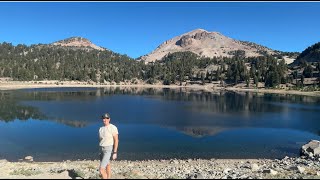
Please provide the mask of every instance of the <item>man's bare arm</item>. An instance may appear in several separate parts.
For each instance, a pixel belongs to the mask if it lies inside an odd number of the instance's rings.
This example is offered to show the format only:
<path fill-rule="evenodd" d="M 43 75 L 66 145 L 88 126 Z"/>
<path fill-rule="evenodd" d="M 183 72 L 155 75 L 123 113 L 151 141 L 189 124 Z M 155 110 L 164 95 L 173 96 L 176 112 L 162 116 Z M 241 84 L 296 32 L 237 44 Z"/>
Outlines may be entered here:
<path fill-rule="evenodd" d="M 119 138 L 118 139 L 118 134 L 115 134 L 113 137 L 114 141 L 114 145 L 113 152 L 117 152 L 118 148 Z"/>

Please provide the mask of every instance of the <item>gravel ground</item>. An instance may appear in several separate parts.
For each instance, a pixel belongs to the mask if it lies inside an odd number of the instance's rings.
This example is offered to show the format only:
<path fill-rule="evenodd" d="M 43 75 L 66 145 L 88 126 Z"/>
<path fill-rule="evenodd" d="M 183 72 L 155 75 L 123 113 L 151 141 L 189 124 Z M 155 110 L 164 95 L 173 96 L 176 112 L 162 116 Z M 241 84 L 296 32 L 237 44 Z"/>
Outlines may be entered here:
<path fill-rule="evenodd" d="M 275 179 L 300 179 L 304 178 L 313 179 L 320 179 L 320 159 L 314 159 L 292 158 L 286 157 L 282 159 L 209 159 L 211 160 L 197 159 L 181 160 L 177 159 L 165 160 L 131 161 L 112 161 L 112 179 L 149 179 L 153 178 L 158 179 L 245 179 L 264 179 L 268 178 Z M 100 178 L 98 169 L 99 165 L 99 161 L 90 161 L 86 160 L 80 161 L 48 162 L 35 162 L 31 161 L 19 162 L 9 162 L 5 160 L 0 160 L 0 179 L 6 178 L 35 179 L 41 178 L 50 179 L 98 179 Z"/>

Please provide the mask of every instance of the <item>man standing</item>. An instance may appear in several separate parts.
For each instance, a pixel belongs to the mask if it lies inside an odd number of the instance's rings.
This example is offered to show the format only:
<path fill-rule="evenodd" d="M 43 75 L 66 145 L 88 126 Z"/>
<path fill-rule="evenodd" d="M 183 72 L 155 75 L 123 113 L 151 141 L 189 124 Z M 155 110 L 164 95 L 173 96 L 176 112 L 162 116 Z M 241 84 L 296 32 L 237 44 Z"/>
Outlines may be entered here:
<path fill-rule="evenodd" d="M 118 141 L 119 143 L 118 136 L 118 130 L 116 126 L 110 123 L 110 117 L 108 113 L 105 113 L 102 117 L 104 126 L 99 129 L 99 134 L 100 142 L 99 144 L 101 148 L 100 167 L 100 172 L 102 176 L 103 179 L 110 179 L 111 177 L 111 169 L 110 162 L 111 154 L 114 161 L 117 157 Z"/>

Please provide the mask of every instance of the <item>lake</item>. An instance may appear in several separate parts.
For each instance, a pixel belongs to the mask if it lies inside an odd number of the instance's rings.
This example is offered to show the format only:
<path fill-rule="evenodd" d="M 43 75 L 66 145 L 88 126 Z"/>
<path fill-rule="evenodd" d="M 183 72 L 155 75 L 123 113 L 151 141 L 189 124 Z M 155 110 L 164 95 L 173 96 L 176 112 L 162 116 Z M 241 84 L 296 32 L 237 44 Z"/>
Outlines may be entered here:
<path fill-rule="evenodd" d="M 102 125 L 101 115 L 108 111 L 111 117 L 111 123 L 117 126 L 119 131 L 119 139 L 118 160 L 127 160 L 160 159 L 180 158 L 184 159 L 203 158 L 207 159 L 216 158 L 282 158 L 286 156 L 293 157 L 299 156 L 300 147 L 312 139 L 320 140 L 320 98 L 294 95 L 261 94 L 257 93 L 221 91 L 215 92 L 207 92 L 199 90 L 185 89 L 120 88 L 111 87 L 109 88 L 49 88 L 0 91 L 0 158 L 15 161 L 29 155 L 33 156 L 35 161 L 55 161 L 99 158 L 99 141 L 98 131 Z"/>

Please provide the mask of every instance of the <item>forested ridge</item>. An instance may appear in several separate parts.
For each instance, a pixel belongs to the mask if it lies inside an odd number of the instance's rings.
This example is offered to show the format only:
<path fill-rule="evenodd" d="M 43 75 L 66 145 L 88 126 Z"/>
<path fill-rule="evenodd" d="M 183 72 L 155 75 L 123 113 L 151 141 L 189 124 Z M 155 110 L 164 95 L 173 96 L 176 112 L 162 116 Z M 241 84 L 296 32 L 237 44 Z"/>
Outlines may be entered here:
<path fill-rule="evenodd" d="M 142 61 L 138 61 L 125 55 L 122 55 L 108 50 L 102 51 L 90 48 L 70 47 L 66 47 L 40 44 L 28 46 L 19 44 L 20 45 L 14 46 L 10 43 L 5 42 L 0 44 L 0 77 L 8 77 L 14 80 L 26 81 L 37 80 L 66 80 L 93 81 L 98 83 L 113 82 L 117 83 L 127 81 L 137 84 L 136 80 L 141 80 L 151 84 L 160 82 L 165 85 L 174 84 L 182 84 L 187 82 L 210 83 L 214 81 L 221 81 L 228 85 L 235 85 L 239 83 L 245 83 L 249 86 L 251 84 L 257 87 L 259 82 L 264 83 L 266 87 L 276 87 L 280 84 L 292 83 L 298 86 L 297 79 L 303 83 L 303 78 L 314 77 L 314 72 L 319 71 L 319 62 L 301 64 L 300 66 L 288 66 L 283 59 L 268 55 L 257 57 L 245 57 L 244 52 L 240 50 L 236 51 L 232 58 L 220 57 L 206 58 L 208 57 L 201 57 L 191 52 L 180 52 L 172 53 L 167 55 L 159 61 L 147 64 Z M 299 77 L 298 70 L 304 71 Z"/>

